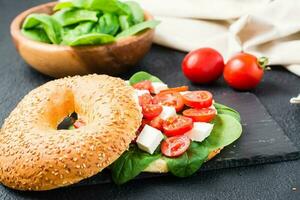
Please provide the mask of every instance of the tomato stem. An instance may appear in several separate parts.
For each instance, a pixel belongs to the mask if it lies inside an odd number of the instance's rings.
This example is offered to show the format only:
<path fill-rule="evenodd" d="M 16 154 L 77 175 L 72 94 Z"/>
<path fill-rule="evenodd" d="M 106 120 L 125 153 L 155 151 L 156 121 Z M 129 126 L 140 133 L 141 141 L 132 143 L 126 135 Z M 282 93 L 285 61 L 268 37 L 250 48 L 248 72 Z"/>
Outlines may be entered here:
<path fill-rule="evenodd" d="M 268 64 L 269 63 L 269 59 L 266 57 L 260 57 L 258 60 L 259 66 L 264 70 L 268 69 L 266 67 Z"/>

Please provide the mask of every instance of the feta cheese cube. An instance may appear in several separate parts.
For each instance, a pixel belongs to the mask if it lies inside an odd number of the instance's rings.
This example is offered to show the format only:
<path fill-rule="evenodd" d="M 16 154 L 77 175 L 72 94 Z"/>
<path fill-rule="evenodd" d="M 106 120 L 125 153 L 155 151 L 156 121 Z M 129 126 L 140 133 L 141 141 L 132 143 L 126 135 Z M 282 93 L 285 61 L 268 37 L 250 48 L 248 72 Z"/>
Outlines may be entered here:
<path fill-rule="evenodd" d="M 160 130 L 154 128 L 146 124 L 138 137 L 136 141 L 138 146 L 141 150 L 145 151 L 151 154 L 153 154 L 153 153 L 159 145 L 161 141 L 164 137 Z"/>
<path fill-rule="evenodd" d="M 163 107 L 162 111 L 159 116 L 161 119 L 165 120 L 170 117 L 176 115 L 176 109 L 174 107 L 168 106 L 161 106 Z"/>
<path fill-rule="evenodd" d="M 186 135 L 193 141 L 201 142 L 210 135 L 210 134 L 213 129 L 213 124 L 202 122 L 194 122 L 193 127 L 194 128 L 184 134 Z"/>
<path fill-rule="evenodd" d="M 178 92 L 182 95 L 189 93 L 191 91 L 184 91 L 182 92 Z"/>
<path fill-rule="evenodd" d="M 167 89 L 168 89 L 168 85 L 165 84 L 160 82 L 152 82 L 152 85 L 154 93 L 156 94 L 160 93 L 160 91 Z"/>
<path fill-rule="evenodd" d="M 151 93 L 147 90 L 141 90 L 135 89 L 135 91 L 137 95 L 138 96 L 142 96 L 144 94 L 149 94 Z"/>

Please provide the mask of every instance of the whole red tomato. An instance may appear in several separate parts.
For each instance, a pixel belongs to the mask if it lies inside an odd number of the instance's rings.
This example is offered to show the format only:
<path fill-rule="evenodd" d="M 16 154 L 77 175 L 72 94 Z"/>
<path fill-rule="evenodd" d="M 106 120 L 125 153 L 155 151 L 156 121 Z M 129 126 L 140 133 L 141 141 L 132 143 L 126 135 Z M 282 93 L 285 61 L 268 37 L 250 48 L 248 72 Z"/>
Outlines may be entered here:
<path fill-rule="evenodd" d="M 183 60 L 182 65 L 182 69 L 184 74 L 187 78 L 193 82 L 198 83 L 208 83 L 213 81 L 219 78 L 222 74 L 224 66 L 224 61 L 222 55 L 217 51 L 211 48 L 199 48 L 201 49 L 194 50 L 187 54 Z"/>
<path fill-rule="evenodd" d="M 246 53 L 239 53 L 229 59 L 225 66 L 224 71 L 224 78 L 230 87 L 240 90 L 247 90 L 255 88 L 260 82 L 262 78 L 264 73 L 264 69 L 268 61 L 268 59 L 264 57 L 258 59 L 253 55 Z"/>

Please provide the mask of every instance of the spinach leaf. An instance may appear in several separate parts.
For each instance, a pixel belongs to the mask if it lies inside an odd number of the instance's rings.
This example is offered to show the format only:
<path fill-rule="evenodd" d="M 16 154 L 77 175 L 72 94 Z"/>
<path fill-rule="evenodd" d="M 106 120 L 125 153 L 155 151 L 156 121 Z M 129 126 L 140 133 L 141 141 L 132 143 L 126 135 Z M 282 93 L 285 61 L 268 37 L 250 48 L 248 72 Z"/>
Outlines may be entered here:
<path fill-rule="evenodd" d="M 24 29 L 31 29 L 37 27 L 37 26 L 42 27 L 42 28 L 45 32 L 52 43 L 57 44 L 59 44 L 61 41 L 62 28 L 58 22 L 50 16 L 45 14 L 30 14 L 25 20 L 22 27 Z"/>
<path fill-rule="evenodd" d="M 68 8 L 85 8 L 85 9 L 89 8 L 89 6 L 91 2 L 91 0 L 73 0 L 65 2 L 60 2 L 57 4 L 56 5 L 53 9 L 55 11 Z"/>
<path fill-rule="evenodd" d="M 127 1 L 124 3 L 130 7 L 128 8 L 130 8 L 134 23 L 136 24 L 140 23 L 144 21 L 144 14 L 143 10 L 138 3 L 131 1 Z"/>
<path fill-rule="evenodd" d="M 130 26 L 134 25 L 133 24 L 132 20 L 131 19 L 128 15 L 120 15 L 119 18 L 119 23 L 122 31 L 123 31 L 130 28 Z"/>
<path fill-rule="evenodd" d="M 90 0 L 87 7 L 89 9 L 96 10 L 100 10 L 104 12 L 116 13 L 120 14 L 124 14 L 128 15 L 131 14 L 130 8 L 125 4 L 116 0 Z"/>
<path fill-rule="evenodd" d="M 218 114 L 213 121 L 214 125 L 214 127 L 209 137 L 203 141 L 203 142 L 207 148 L 211 151 L 215 150 L 222 147 L 226 146 L 232 143 L 240 137 L 242 132 L 242 127 L 238 120 L 237 119 L 230 115 L 224 114 Z"/>
<path fill-rule="evenodd" d="M 68 41 L 66 44 L 70 46 L 87 45 L 96 45 L 110 43 L 115 41 L 115 38 L 112 36 L 107 34 L 97 33 L 90 33 L 88 34 L 82 35 L 77 37 L 71 41 Z"/>
<path fill-rule="evenodd" d="M 235 110 L 231 108 L 224 105 L 218 103 L 214 103 L 214 105 L 217 110 L 218 114 L 226 114 L 230 115 L 235 118 L 240 122 L 241 121 L 240 114 Z"/>
<path fill-rule="evenodd" d="M 132 179 L 142 172 L 149 164 L 161 157 L 161 154 L 155 152 L 152 156 L 148 153 L 141 151 L 136 145 L 132 145 L 129 149 L 129 150 L 122 154 L 111 166 L 112 175 L 113 181 L 117 184 L 122 184 Z"/>
<path fill-rule="evenodd" d="M 34 29 L 27 29 L 29 30 L 23 29 L 21 30 L 22 34 L 28 38 L 32 40 L 46 43 L 51 43 L 51 42 L 44 30 L 41 28 L 36 28 Z"/>
<path fill-rule="evenodd" d="M 130 28 L 123 31 L 117 35 L 117 39 L 120 38 L 129 36 L 134 35 L 140 32 L 141 31 L 142 31 L 149 28 L 153 28 L 157 26 L 160 22 L 156 20 L 150 20 L 148 21 L 142 22 L 138 24 L 131 26 Z"/>
<path fill-rule="evenodd" d="M 65 1 L 67 2 L 61 2 L 57 3 L 53 9 L 53 11 L 57 11 L 63 9 L 71 8 L 75 7 L 73 2 L 69 1 Z"/>
<path fill-rule="evenodd" d="M 191 175 L 195 173 L 202 165 L 206 160 L 209 154 L 209 150 L 208 149 L 204 144 L 196 142 L 192 142 L 189 148 L 184 154 L 179 157 L 175 158 L 170 158 L 164 157 L 164 158 L 167 162 L 168 168 L 171 173 L 176 176 L 181 177 L 186 177 Z"/>
<path fill-rule="evenodd" d="M 152 75 L 146 72 L 142 71 L 138 72 L 131 76 L 131 78 L 129 80 L 130 85 L 132 85 L 145 80 L 149 80 L 153 82 L 163 82 L 160 79 L 155 76 Z"/>
<path fill-rule="evenodd" d="M 63 38 L 62 44 L 67 45 L 67 44 L 72 42 L 73 41 L 79 36 L 81 36 L 90 32 L 93 28 L 95 24 L 94 22 L 85 22 L 81 23 L 74 28 L 73 29 L 65 28 L 65 30 Z"/>
<path fill-rule="evenodd" d="M 57 12 L 53 15 L 52 15 L 54 19 L 56 19 L 61 25 L 62 26 L 66 26 L 79 23 L 85 21 L 91 21 L 95 22 L 99 19 L 98 18 L 97 16 L 98 12 L 79 9 L 65 9 Z"/>
<path fill-rule="evenodd" d="M 114 14 L 108 13 L 106 13 L 100 17 L 97 25 L 95 26 L 94 31 L 98 33 L 102 33 L 111 35 L 115 35 L 118 31 L 120 27 L 118 17 Z"/>

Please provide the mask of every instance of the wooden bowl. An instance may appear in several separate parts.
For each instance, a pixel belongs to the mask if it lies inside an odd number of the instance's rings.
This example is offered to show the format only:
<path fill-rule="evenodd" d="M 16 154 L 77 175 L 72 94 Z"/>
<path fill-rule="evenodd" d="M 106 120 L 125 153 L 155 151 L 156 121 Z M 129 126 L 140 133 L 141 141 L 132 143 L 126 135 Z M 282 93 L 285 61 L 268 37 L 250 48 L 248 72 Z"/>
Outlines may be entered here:
<path fill-rule="evenodd" d="M 92 73 L 96 73 L 113 75 L 117 75 L 126 71 L 136 65 L 141 58 L 148 52 L 151 46 L 154 35 L 154 29 L 149 29 L 136 35 L 120 39 L 113 43 L 105 45 L 98 45 L 73 47 L 50 44 L 43 43 L 31 40 L 22 35 L 21 30 L 22 23 L 27 16 L 32 13 L 44 13 L 51 14 L 53 9 L 57 2 L 51 2 L 28 9 L 20 14 L 12 21 L 10 29 L 12 38 L 17 50 L 23 59 L 36 70 L 53 77 L 62 77 L 76 75 L 82 75 Z M 151 15 L 145 12 L 145 19 L 148 20 L 153 19 Z"/>

